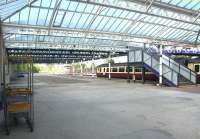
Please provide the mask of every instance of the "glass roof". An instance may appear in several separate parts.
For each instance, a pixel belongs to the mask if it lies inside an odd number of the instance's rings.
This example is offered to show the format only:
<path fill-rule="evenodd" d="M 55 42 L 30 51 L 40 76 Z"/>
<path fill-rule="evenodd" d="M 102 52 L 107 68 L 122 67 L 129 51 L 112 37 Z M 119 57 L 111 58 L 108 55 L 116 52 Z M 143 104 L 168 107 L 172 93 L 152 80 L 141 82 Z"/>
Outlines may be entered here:
<path fill-rule="evenodd" d="M 31 3 L 35 1 L 36 0 L 0 0 L 0 18 L 3 19 L 4 19 L 13 14 L 17 11 L 21 9 Z"/>
<path fill-rule="evenodd" d="M 184 8 L 192 10 L 200 10 L 200 1 L 198 0 L 160 0 L 160 1 L 168 4 L 175 5 L 175 6 Z"/>
<path fill-rule="evenodd" d="M 111 44 L 114 46 L 120 47 L 121 46 L 126 46 L 128 42 L 127 41 L 115 40 L 102 39 L 86 38 L 76 37 L 54 36 L 48 36 L 42 35 L 38 36 L 34 35 L 21 35 L 17 34 L 19 35 L 15 35 L 9 36 L 6 40 L 6 44 L 9 44 L 11 49 L 11 46 L 14 47 L 16 46 L 11 44 L 14 42 L 18 42 L 16 43 L 23 45 L 27 45 L 27 42 L 31 42 L 33 43 L 36 39 L 37 41 L 37 45 L 50 45 L 51 43 L 54 44 L 54 48 L 56 44 L 57 46 L 58 44 L 58 48 L 66 48 L 63 46 L 70 46 L 74 47 L 78 45 L 87 46 L 93 46 L 97 45 L 101 47 L 107 46 Z M 47 42 L 49 43 L 46 43 Z"/>
<path fill-rule="evenodd" d="M 104 2 L 104 0 L 98 0 L 90 2 L 83 0 L 75 1 L 77 0 L 37 0 L 30 5 L 26 6 L 11 16 L 3 20 L 3 25 L 9 27 L 22 27 L 18 29 L 20 31 L 12 32 L 11 28 L 10 36 L 6 38 L 7 44 L 11 45 L 11 43 L 19 45 L 25 45 L 25 42 L 34 43 L 53 44 L 64 45 L 105 46 L 116 47 L 129 46 L 135 40 L 131 39 L 128 41 L 124 41 L 128 37 L 132 38 L 145 39 L 156 41 L 160 41 L 173 42 L 183 44 L 194 44 L 200 27 L 199 16 L 194 16 L 188 17 L 188 15 L 180 16 L 185 13 L 177 13 L 171 12 L 172 16 L 169 14 L 163 14 L 163 9 L 152 6 L 150 12 L 138 8 L 138 9 L 131 10 L 131 5 L 123 5 L 119 8 L 117 3 L 110 0 L 110 4 Z M 193 10 L 198 13 L 200 6 L 199 0 L 159 0 L 159 2 Z M 74 35 L 71 37 L 65 35 L 71 31 L 85 33 L 85 35 L 81 37 Z M 48 33 L 44 35 L 37 34 L 39 29 L 46 30 Z M 28 2 L 25 0 L 16 0 L 12 3 L 18 5 L 17 2 Z M 8 4 L 4 6 L 0 4 L 2 8 L 9 11 Z M 131 1 L 132 6 L 137 6 L 137 2 Z M 35 32 L 30 34 L 30 30 L 26 30 L 27 28 L 32 30 L 37 29 Z M 57 31 L 63 31 L 61 36 Z M 2 18 L 8 15 L 3 16 L 1 13 Z M 99 38 L 99 34 L 101 34 L 101 38 Z M 94 35 L 91 37 L 91 32 Z M 107 37 L 102 35 L 107 34 Z M 154 10 L 158 13 L 156 15 Z M 22 29 L 25 25 L 26 28 Z M 6 31 L 5 34 L 9 34 Z M 199 39 L 197 42 L 200 43 Z M 160 12 L 157 11 L 160 9 Z"/>

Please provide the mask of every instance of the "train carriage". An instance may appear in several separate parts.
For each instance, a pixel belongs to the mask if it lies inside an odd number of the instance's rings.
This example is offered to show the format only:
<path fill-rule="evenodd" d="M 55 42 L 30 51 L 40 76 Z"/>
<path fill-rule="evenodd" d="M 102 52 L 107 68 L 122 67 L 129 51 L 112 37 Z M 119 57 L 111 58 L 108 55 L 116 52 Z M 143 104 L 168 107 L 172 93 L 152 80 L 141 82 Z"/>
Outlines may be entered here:
<path fill-rule="evenodd" d="M 188 61 L 188 68 L 191 69 L 191 70 L 196 72 L 197 74 L 197 83 L 200 83 L 200 58 L 194 58 L 196 59 L 192 59 Z"/>
<path fill-rule="evenodd" d="M 128 77 L 128 70 L 127 63 L 118 63 L 114 64 L 111 64 L 111 67 L 110 72 L 111 78 L 118 78 L 127 79 Z M 131 79 L 138 80 L 142 80 L 142 67 L 140 66 L 135 66 L 130 64 L 129 69 L 129 78 Z M 108 79 L 109 73 L 109 65 L 107 64 L 101 64 L 103 65 L 99 65 L 96 70 L 97 77 L 107 77 Z M 145 68 L 145 72 L 144 79 L 146 80 L 157 81 L 158 79 L 154 74 L 146 69 Z"/>

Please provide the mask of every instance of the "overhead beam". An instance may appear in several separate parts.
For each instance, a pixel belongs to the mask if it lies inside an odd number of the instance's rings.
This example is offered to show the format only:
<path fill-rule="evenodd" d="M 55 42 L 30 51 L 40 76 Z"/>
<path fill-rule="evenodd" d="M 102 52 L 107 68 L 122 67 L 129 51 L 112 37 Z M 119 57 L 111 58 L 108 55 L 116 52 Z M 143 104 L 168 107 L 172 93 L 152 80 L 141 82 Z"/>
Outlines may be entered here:
<path fill-rule="evenodd" d="M 148 12 L 151 8 L 152 4 L 153 6 L 154 0 L 150 0 L 149 5 L 147 7 L 146 12 Z"/>
<path fill-rule="evenodd" d="M 162 2 L 154 0 L 154 3 L 153 1 L 152 6 L 160 8 L 167 10 L 174 11 L 172 12 L 177 12 L 183 14 L 185 14 L 189 16 L 197 16 L 197 11 L 192 10 L 181 7 L 176 6 L 171 4 L 169 4 Z M 136 3 L 145 4 L 146 2 L 146 0 L 127 0 L 134 3 Z"/>
<path fill-rule="evenodd" d="M 188 31 L 192 31 L 194 30 L 185 29 L 187 28 L 178 27 L 171 25 L 166 25 L 158 23 L 155 23 L 147 21 L 140 20 L 136 19 L 137 20 L 133 20 L 126 18 L 118 17 L 114 17 L 111 15 L 107 16 L 109 15 L 105 16 L 106 17 L 120 19 L 124 20 L 126 19 L 128 21 L 132 21 L 134 23 L 138 22 L 146 24 L 154 25 L 158 25 L 164 27 L 168 27 L 170 28 L 183 30 Z M 86 31 L 87 33 L 89 30 L 89 28 L 91 25 L 95 20 L 97 16 L 100 16 L 99 13 L 94 13 L 84 12 L 84 14 L 93 15 L 94 17 L 92 21 Z M 82 14 L 83 12 L 78 11 L 74 11 L 67 9 L 69 10 L 59 9 L 59 11 L 68 12 L 70 12 Z M 48 10 L 49 9 L 54 10 L 54 8 L 43 7 L 37 6 L 32 6 L 30 7 L 44 9 Z M 144 12 L 147 13 L 148 13 L 149 9 L 148 9 Z M 195 24 L 195 22 L 190 22 L 190 24 Z M 196 18 L 193 20 L 197 20 Z M 148 7 L 151 6 L 150 4 Z M 140 17 L 139 15 L 138 17 Z"/>
<path fill-rule="evenodd" d="M 116 7 L 116 5 L 111 5 L 105 2 L 106 3 L 101 3 L 97 0 L 88 1 L 82 0 L 72 0 L 70 1 L 80 2 L 82 3 L 96 5 L 110 8 L 121 9 L 119 10 L 124 10 L 132 12 L 146 15 L 150 16 L 159 17 L 165 19 L 181 22 L 183 22 L 195 25 L 199 25 L 200 24 L 193 23 L 191 22 L 193 17 L 194 19 L 197 16 L 196 11 L 193 11 L 192 14 L 185 14 L 185 12 L 180 13 L 179 11 L 178 14 L 182 14 L 182 18 L 176 18 L 170 17 L 173 15 L 168 16 L 164 16 L 159 14 L 159 13 L 156 14 L 152 12 L 145 12 L 145 10 L 143 12 L 140 8 L 140 10 L 131 9 L 133 8 L 129 7 L 128 6 L 131 4 L 127 2 L 136 3 L 140 2 L 141 1 L 135 0 L 137 1 L 133 0 L 124 1 L 122 2 L 127 3 L 126 6 L 128 7 L 123 6 L 120 6 L 120 2 L 122 1 L 119 1 L 119 3 Z M 184 15 L 187 16 L 188 20 L 182 20 L 182 19 Z M 174 12 L 166 9 L 168 8 L 163 8 L 159 7 L 167 12 L 167 11 Z M 146 8 L 144 4 L 140 4 L 142 5 Z M 144 0 L 142 1 L 141 2 L 142 2 L 146 1 Z M 155 4 L 154 2 L 153 4 Z M 165 7 L 164 5 L 163 7 Z"/>
<path fill-rule="evenodd" d="M 52 42 L 53 43 L 45 42 L 38 42 L 30 41 L 32 42 L 24 41 L 8 41 L 6 42 L 7 48 L 22 48 L 22 46 L 24 46 L 23 48 L 29 48 L 46 49 L 56 49 L 54 48 L 60 49 L 64 49 L 71 50 L 69 49 L 84 50 L 90 50 L 99 51 L 103 50 L 108 51 L 125 51 L 128 50 L 124 47 L 126 46 L 119 46 L 111 47 L 110 45 L 92 44 L 85 44 L 71 43 L 65 44 L 59 43 L 61 44 L 57 43 L 56 44 Z"/>
<path fill-rule="evenodd" d="M 63 45 L 61 46 L 70 45 L 76 45 L 89 46 L 93 46 L 95 45 L 101 47 L 111 47 L 111 44 L 109 43 L 105 43 L 102 41 L 109 41 L 115 45 L 117 47 L 127 45 L 130 43 L 126 41 L 125 41 L 115 40 L 114 41 L 105 39 L 100 39 L 100 41 L 96 42 L 92 42 L 96 39 L 92 39 L 91 37 L 91 41 L 89 38 L 88 41 L 89 42 L 84 42 L 82 43 L 81 41 L 73 42 L 64 42 L 60 41 L 54 42 L 53 40 L 51 41 L 39 41 L 35 42 L 34 40 L 18 40 L 20 39 L 16 40 L 11 38 L 12 39 L 9 39 L 5 40 L 5 43 L 13 44 L 16 43 L 29 44 L 33 44 L 50 45 Z M 72 39 L 83 39 L 80 37 L 72 37 Z"/>
<path fill-rule="evenodd" d="M 8 53 L 23 54 L 27 54 L 44 55 L 69 55 L 86 56 L 97 56 L 101 55 L 104 56 L 102 55 L 108 56 L 110 53 L 110 51 L 100 50 L 99 51 L 97 50 L 93 51 L 95 50 L 78 50 L 74 49 L 70 50 L 62 49 L 37 49 L 21 48 L 6 48 L 6 49 Z M 114 55 L 122 55 L 127 53 L 125 52 L 118 51 L 114 52 Z"/>
<path fill-rule="evenodd" d="M 199 29 L 195 42 L 195 47 L 197 47 L 200 34 L 200 30 Z"/>
<path fill-rule="evenodd" d="M 13 38 L 17 37 L 14 35 L 20 35 L 24 36 L 28 35 L 32 35 L 32 37 L 37 37 L 41 36 L 48 37 L 46 36 L 53 38 L 61 38 L 59 37 L 63 38 L 61 37 L 68 38 L 77 39 L 81 39 L 84 37 L 76 36 L 58 35 L 55 36 L 49 35 L 33 34 L 21 33 L 17 34 L 18 33 L 14 34 L 8 34 L 4 36 L 5 41 L 9 43 L 10 42 L 14 41 L 14 42 L 17 40 L 13 39 Z M 128 43 L 132 41 L 125 40 L 121 40 L 117 39 L 117 38 L 113 40 L 114 39 L 104 38 L 100 38 L 88 37 L 85 39 L 92 40 L 97 40 L 102 43 L 102 41 L 112 41 L 114 43 L 120 42 L 121 43 Z M 65 44 L 64 41 L 61 40 L 59 43 L 63 44 L 61 43 Z M 52 41 L 48 41 L 47 43 L 51 43 L 53 42 L 55 45 L 55 42 Z M 35 40 L 33 39 L 31 40 L 28 41 L 31 42 Z"/>
<path fill-rule="evenodd" d="M 181 41 L 173 40 L 161 39 L 145 36 L 134 35 L 117 33 L 94 31 L 90 31 L 87 35 L 88 38 L 94 38 L 99 39 L 108 38 L 112 40 L 117 40 L 128 41 L 136 43 L 159 43 L 163 45 L 176 45 L 174 46 L 183 45 L 194 45 L 190 42 Z M 22 34 L 39 35 L 48 35 L 48 27 L 40 26 L 21 25 L 3 23 L 4 34 Z M 56 35 L 63 36 L 69 36 L 67 37 L 74 36 L 85 37 L 85 30 L 77 29 L 68 29 L 64 28 L 52 27 L 51 30 L 51 35 L 54 36 L 58 36 Z"/>
<path fill-rule="evenodd" d="M 48 34 L 50 34 L 50 30 L 52 26 L 55 19 L 55 16 L 58 9 L 60 5 L 62 0 L 56 0 L 56 3 L 54 8 L 53 11 L 49 24 L 48 29 Z"/>

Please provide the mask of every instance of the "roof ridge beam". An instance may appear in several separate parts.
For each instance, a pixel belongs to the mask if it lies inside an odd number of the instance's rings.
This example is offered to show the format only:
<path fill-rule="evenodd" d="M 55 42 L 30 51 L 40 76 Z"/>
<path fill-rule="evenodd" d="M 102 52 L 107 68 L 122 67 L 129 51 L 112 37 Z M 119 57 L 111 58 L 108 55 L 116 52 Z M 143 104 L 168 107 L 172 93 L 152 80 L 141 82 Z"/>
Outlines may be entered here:
<path fill-rule="evenodd" d="M 192 45 L 192 43 L 190 42 L 186 42 L 171 40 L 161 39 L 163 40 L 153 38 L 149 36 L 145 36 L 133 35 L 124 34 L 116 33 L 106 32 L 90 31 L 89 36 L 95 36 L 97 39 L 102 38 L 109 38 L 114 39 L 118 38 L 118 40 L 130 40 L 133 42 L 138 42 L 135 40 L 140 39 L 145 42 L 147 43 L 151 43 L 155 41 L 159 41 L 162 45 L 169 45 L 188 44 Z M 4 33 L 5 31 L 8 33 L 14 33 L 14 34 L 18 32 L 22 29 L 27 33 L 34 35 L 37 34 L 43 35 L 47 35 L 48 29 L 48 27 L 36 26 L 21 25 L 11 24 L 7 24 L 3 23 L 2 25 L 4 28 Z M 84 37 L 85 33 L 85 30 L 75 30 L 71 29 L 61 28 L 52 27 L 51 30 L 57 32 L 54 34 L 59 35 L 59 32 L 66 36 L 69 35 L 69 37 L 71 32 L 72 32 L 76 34 L 78 36 Z M 18 30 L 14 30 L 11 28 L 14 28 Z M 53 35 L 54 35 L 53 31 L 52 34 Z"/>
<path fill-rule="evenodd" d="M 160 8 L 166 9 L 169 10 L 183 14 L 185 14 L 191 16 L 196 16 L 197 14 L 197 12 L 193 10 L 188 9 L 179 7 L 174 5 L 161 2 L 154 0 L 154 3 L 153 1 L 152 6 L 154 6 Z M 146 3 L 146 0 L 129 0 L 127 1 L 144 4 Z"/>
<path fill-rule="evenodd" d="M 137 13 L 151 16 L 158 17 L 170 20 L 179 21 L 177 22 L 182 22 L 190 24 L 196 25 L 200 26 L 199 25 L 198 23 L 189 22 L 192 20 L 186 20 L 188 21 L 176 18 L 174 18 L 166 16 L 156 14 L 144 11 L 135 10 L 135 9 L 126 8 L 122 6 L 121 7 L 113 5 L 110 5 L 103 3 L 96 2 L 96 0 L 91 1 L 77 0 L 72 0 L 70 1 L 85 3 L 85 4 L 89 4 L 101 6 L 111 8 L 115 8 L 116 10 L 116 8 L 121 10 L 130 11 L 128 12 L 133 12 Z M 196 18 L 193 16 L 188 16 L 191 18 Z M 131 3 L 138 2 L 136 1 L 132 1 Z M 131 0 L 129 0 L 130 3 Z"/>

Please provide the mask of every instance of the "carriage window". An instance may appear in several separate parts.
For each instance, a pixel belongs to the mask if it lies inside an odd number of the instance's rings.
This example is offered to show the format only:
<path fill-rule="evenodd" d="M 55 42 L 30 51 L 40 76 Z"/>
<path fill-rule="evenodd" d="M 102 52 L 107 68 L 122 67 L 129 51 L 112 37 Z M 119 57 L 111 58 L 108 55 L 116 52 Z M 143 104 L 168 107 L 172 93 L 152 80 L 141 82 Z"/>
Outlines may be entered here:
<path fill-rule="evenodd" d="M 117 68 L 115 66 L 112 70 L 112 72 L 117 72 Z"/>
<path fill-rule="evenodd" d="M 195 72 L 199 72 L 199 65 L 195 65 Z"/>
<path fill-rule="evenodd" d="M 106 72 L 106 68 L 105 67 L 103 71 Z"/>
<path fill-rule="evenodd" d="M 109 68 L 107 68 L 107 72 L 109 72 Z"/>
<path fill-rule="evenodd" d="M 140 68 L 135 68 L 135 72 L 142 72 L 142 69 Z"/>
<path fill-rule="evenodd" d="M 119 67 L 119 72 L 124 72 L 124 67 Z"/>
<path fill-rule="evenodd" d="M 129 72 L 132 72 L 133 71 L 132 67 L 129 67 Z M 126 72 L 128 72 L 128 66 L 126 69 Z"/>

